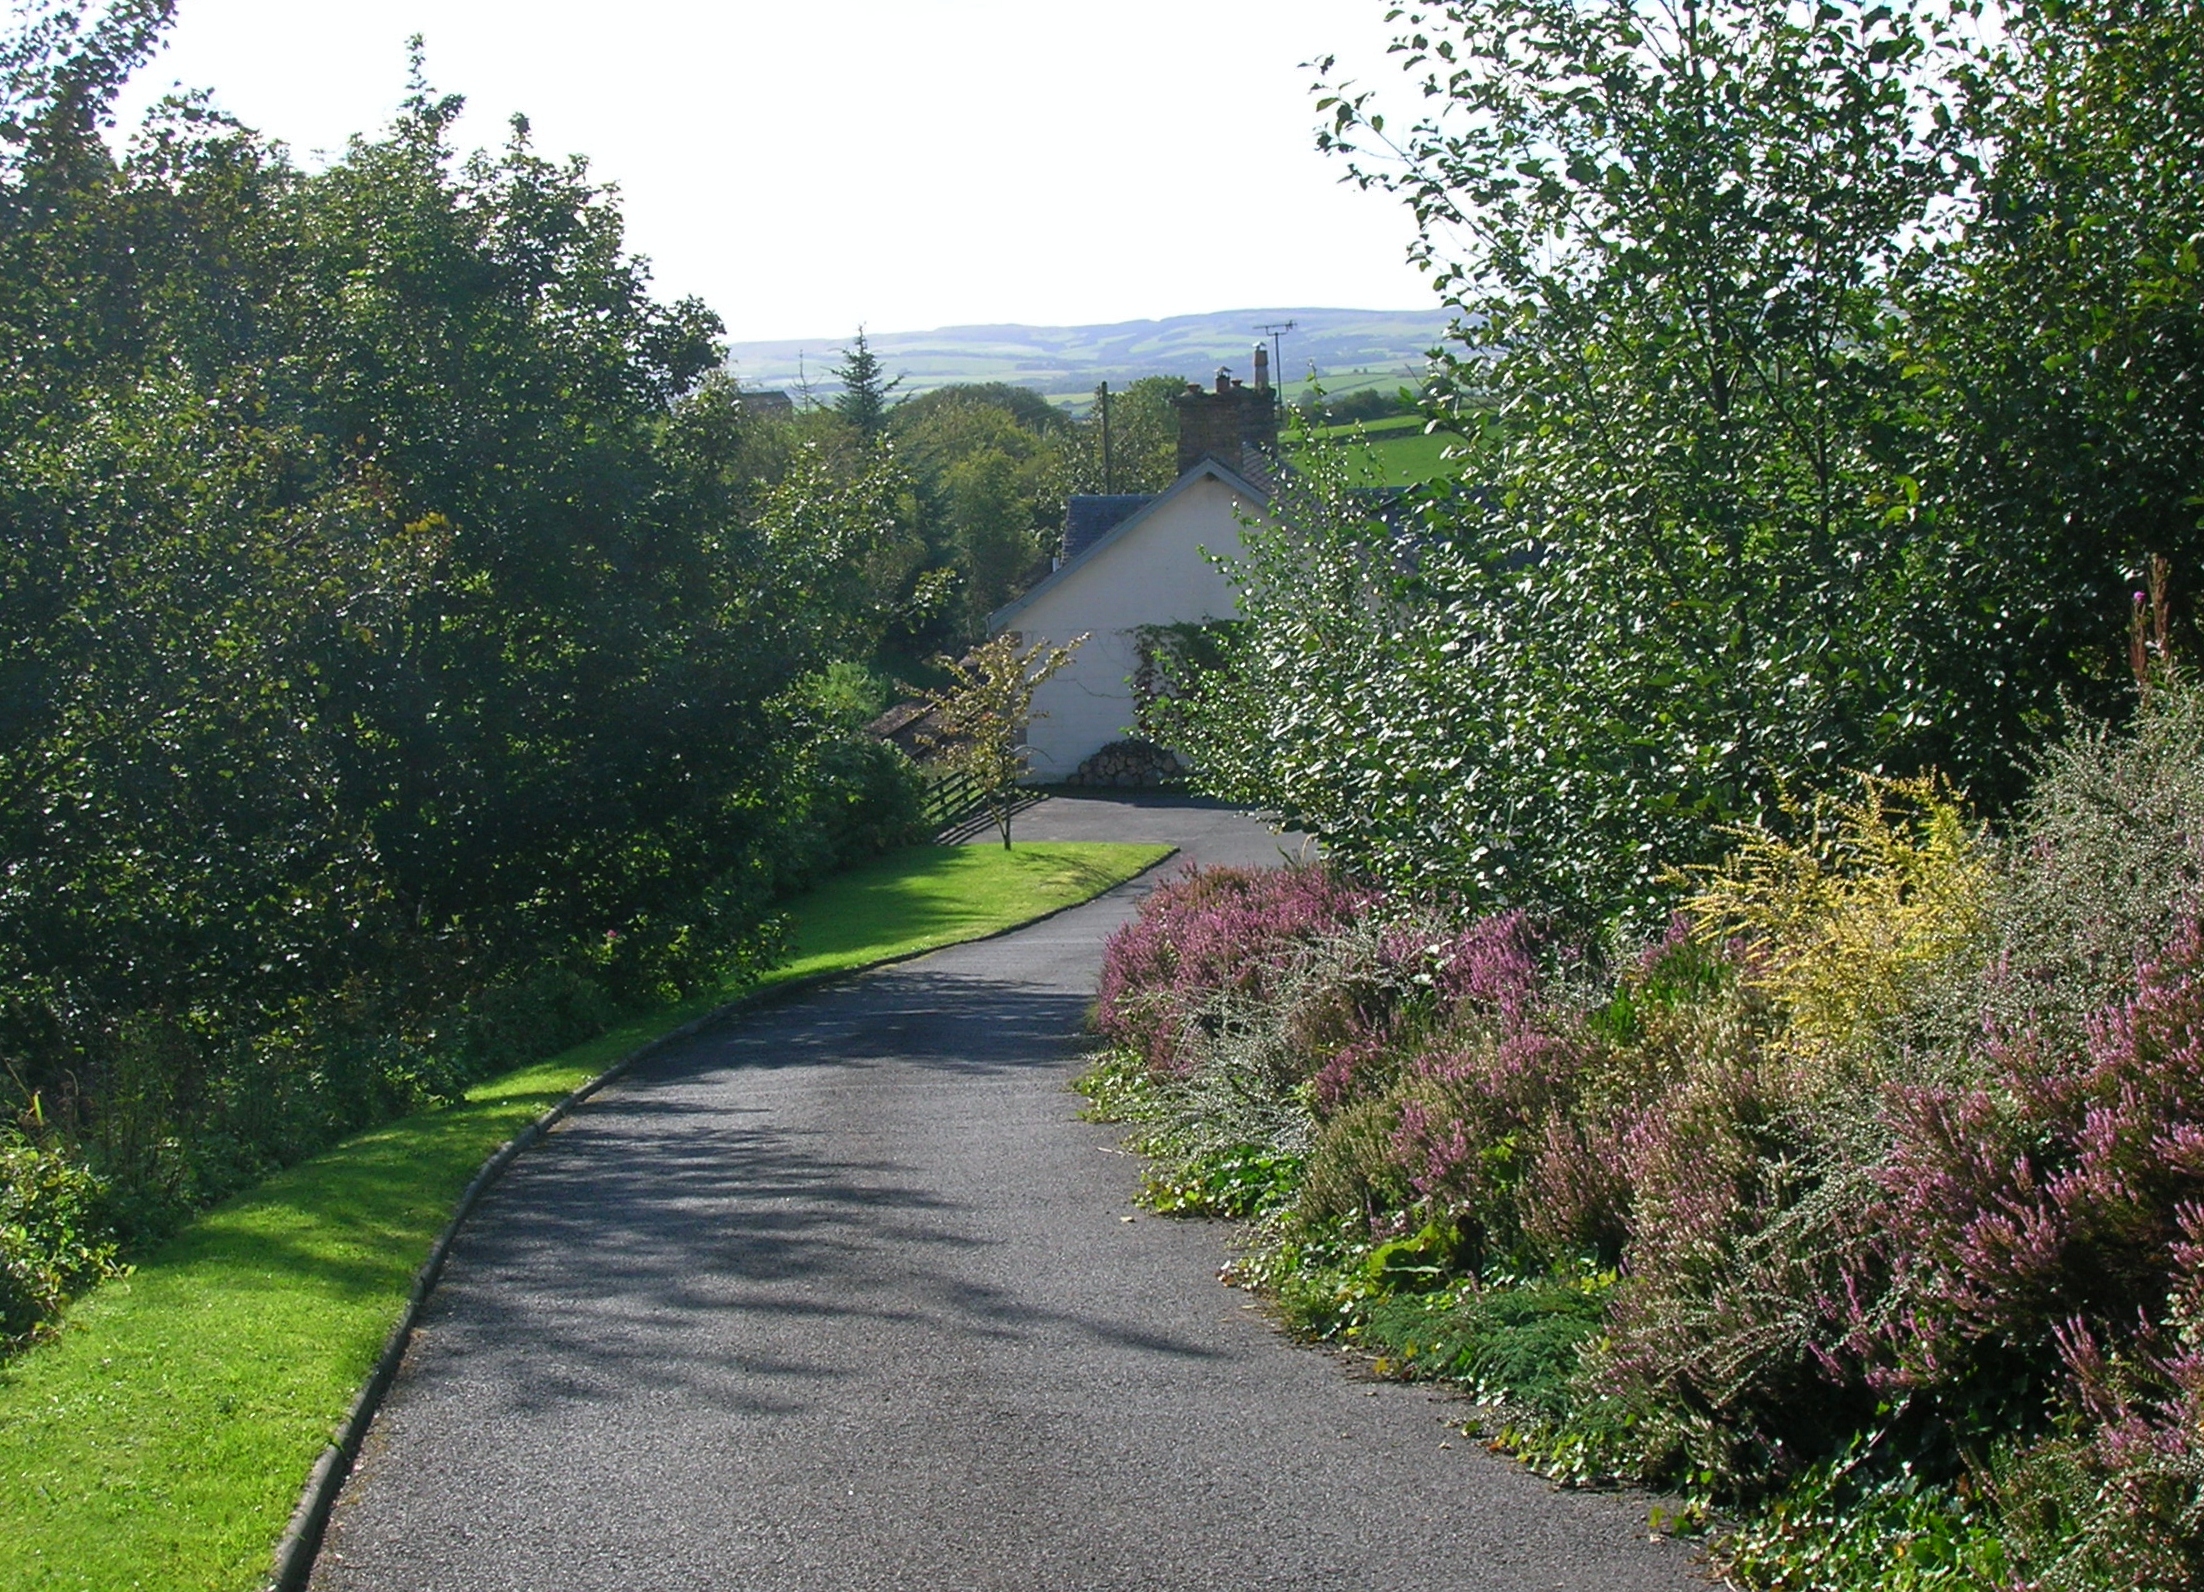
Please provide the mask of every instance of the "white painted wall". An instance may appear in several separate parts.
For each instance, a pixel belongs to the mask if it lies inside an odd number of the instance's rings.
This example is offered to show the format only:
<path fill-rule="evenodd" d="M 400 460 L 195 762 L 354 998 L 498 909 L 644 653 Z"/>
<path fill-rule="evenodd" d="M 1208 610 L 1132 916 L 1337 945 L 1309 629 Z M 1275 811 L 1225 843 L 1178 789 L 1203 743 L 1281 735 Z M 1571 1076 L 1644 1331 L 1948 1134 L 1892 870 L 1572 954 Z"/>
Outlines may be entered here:
<path fill-rule="evenodd" d="M 1001 627 L 1017 631 L 1028 646 L 1042 639 L 1056 645 L 1085 632 L 1091 635 L 1068 667 L 1036 690 L 1028 735 L 1030 780 L 1043 783 L 1061 780 L 1103 745 L 1130 736 L 1134 714 L 1130 678 L 1138 665 L 1135 628 L 1146 625 L 1201 622 L 1238 616 L 1233 588 L 1202 551 L 1238 558 L 1242 517 L 1260 507 L 1213 475 L 1199 474 L 1145 511 L 1146 518 L 1066 569 L 1002 619 Z"/>

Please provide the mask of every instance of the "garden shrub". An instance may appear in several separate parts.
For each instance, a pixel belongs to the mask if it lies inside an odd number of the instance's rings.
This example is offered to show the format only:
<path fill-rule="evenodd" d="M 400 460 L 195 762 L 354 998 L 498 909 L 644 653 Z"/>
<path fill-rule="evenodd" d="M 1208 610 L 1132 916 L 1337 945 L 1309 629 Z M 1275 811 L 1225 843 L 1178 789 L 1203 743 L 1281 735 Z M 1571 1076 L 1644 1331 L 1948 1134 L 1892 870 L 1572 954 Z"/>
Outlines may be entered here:
<path fill-rule="evenodd" d="M 2107 1352 L 2086 1327 L 2075 1325 L 2062 1335 L 2062 1353 L 2074 1376 L 2065 1432 L 2027 1448 L 1994 1471 L 1994 1492 L 2014 1557 L 2029 1567 L 2031 1588 L 2060 1592 L 2128 1585 L 2189 1592 L 2204 1588 L 2204 1214 L 2192 1206 L 2183 1216 L 2182 1276 L 2170 1301 L 2171 1329 L 2148 1329 L 2124 1349 Z"/>
<path fill-rule="evenodd" d="M 1896 1086 L 1889 1096 L 1896 1143 L 1878 1176 L 1897 1286 L 1911 1301 L 1901 1323 L 1894 1323 L 1886 1376 L 1893 1384 L 1938 1385 L 1969 1367 L 1983 1343 L 2047 1369 L 2062 1348 L 2069 1371 L 2094 1358 L 2096 1337 L 2147 1337 L 2170 1326 L 2183 1269 L 2195 1264 L 2198 1212 L 2204 1209 L 2204 926 L 2192 920 L 2160 957 L 2137 969 L 2134 994 L 2098 1013 L 2079 1055 L 2035 1033 L 2002 1037 L 1993 1045 L 1996 1073 L 1977 1088 Z"/>
<path fill-rule="evenodd" d="M 1740 844 L 1722 866 L 1701 871 L 1702 887 L 1686 907 L 1703 941 L 1735 940 L 1746 953 L 1743 977 L 1782 1008 L 1782 1049 L 1829 1067 L 1868 1066 L 1891 1051 L 1889 1024 L 1919 1006 L 1923 981 L 1976 948 L 1990 855 L 1983 830 L 1970 824 L 1955 793 L 1931 776 L 1911 780 L 1864 778 L 1856 801 L 1819 796 L 1801 813 L 1806 834 L 1792 841 L 1760 827 L 1734 831 Z"/>
<path fill-rule="evenodd" d="M 1870 1440 L 1850 1444 L 1841 1458 L 1815 1465 L 1781 1496 L 1724 1533 L 1713 1554 L 1717 1567 L 1735 1583 L 1769 1592 L 1817 1592 L 1833 1588 L 1873 1588 L 1880 1592 L 2005 1592 L 2015 1584 L 2000 1528 L 2006 1522 L 1976 1488 L 1943 1484 L 1906 1463 L 1879 1464 Z"/>
<path fill-rule="evenodd" d="M 481 992 L 467 1003 L 462 1022 L 464 1052 L 471 1075 L 460 1084 L 566 1050 L 607 1030 L 618 1012 L 599 984 L 569 968 L 552 966 L 521 979 L 508 980 Z"/>
<path fill-rule="evenodd" d="M 1865 780 L 1856 796 L 1800 805 L 1790 834 L 1754 830 L 1660 937 L 1601 966 L 1511 914 L 1464 920 L 1344 881 L 1188 878 L 1119 937 L 1104 1030 L 1122 1045 L 1114 1085 L 1161 1132 L 1145 1142 L 1221 1187 L 1265 1169 L 1253 1250 L 1234 1275 L 1273 1294 L 1289 1327 L 1373 1350 L 1389 1371 L 1450 1378 L 1505 1409 L 1501 1439 L 1550 1475 L 1659 1482 L 1741 1511 L 1719 1559 L 1758 1587 L 2204 1587 L 2204 705 L 2204 692 L 2161 673 L 2133 728 L 2076 737 L 2049 755 L 2018 821 L 1993 840 L 1940 782 Z"/>
<path fill-rule="evenodd" d="M 1158 1164 L 1150 1189 L 1165 1203 L 1180 1206 L 1240 1162 L 1295 1170 L 1294 1182 L 1344 1107 L 1338 1099 L 1326 1104 L 1325 1083 L 1353 1062 L 1360 1082 L 1390 1077 L 1397 1064 L 1391 1042 L 1425 992 L 1387 960 L 1387 943 L 1396 937 L 1389 925 L 1368 924 L 1313 940 L 1271 943 L 1271 962 L 1251 986 L 1236 980 L 1184 1005 L 1178 1016 L 1170 1066 L 1160 1072 L 1135 1052 L 1121 1052 L 1147 1079 L 1139 1119 L 1152 1125 L 1141 1146 Z M 1105 1080 L 1097 1076 L 1095 1094 L 1099 1105 Z"/>
<path fill-rule="evenodd" d="M 68 1299 L 113 1269 L 115 1249 L 101 1208 L 105 1190 L 99 1179 L 81 1165 L 15 1131 L 0 1131 L 0 1354 L 19 1349 L 57 1316 Z"/>
<path fill-rule="evenodd" d="M 2088 728 L 2048 748 L 2013 833 L 2002 848 L 1997 883 L 1988 900 L 1997 963 L 1988 976 L 1956 992 L 1954 1027 L 1990 1018 L 2005 1032 L 2035 1031 L 2047 1042 L 2072 1047 L 2085 1043 L 2089 1018 L 2131 989 L 2137 961 L 2155 956 L 2184 923 L 2204 909 L 2204 688 L 2180 676 L 2156 687 L 2132 723 L 2120 730 Z"/>
<path fill-rule="evenodd" d="M 1521 1186 L 1548 1124 L 1566 1120 L 1578 1077 L 1594 1054 L 1582 1042 L 1521 1027 L 1473 1048 L 1450 1048 L 1421 1056 L 1392 1095 L 1396 1124 L 1387 1149 L 1423 1206 L 1464 1227 L 1477 1263 L 1505 1258 L 1526 1262 Z"/>
<path fill-rule="evenodd" d="M 771 894 L 784 896 L 810 887 L 828 875 L 892 848 L 924 841 L 929 832 L 923 816 L 924 780 L 913 761 L 893 744 L 852 732 L 820 734 L 791 759 L 781 794 L 783 833 L 773 852 Z"/>
<path fill-rule="evenodd" d="M 1389 1100 L 1360 1101 L 1331 1118 L 1322 1127 L 1309 1158 L 1297 1209 L 1305 1221 L 1320 1226 L 1352 1221 L 1366 1233 L 1381 1226 L 1391 1214 L 1411 1207 L 1416 1195 L 1393 1150 L 1398 1118 Z"/>
<path fill-rule="evenodd" d="M 702 303 L 654 301 L 610 191 L 516 138 L 473 159 L 453 144 L 459 103 L 421 73 L 390 124 L 307 171 L 264 136 L 177 98 L 119 124 L 122 86 L 157 53 L 173 6 L 32 0 L 2 23 L 7 136 L 0 139 L 0 305 L 14 377 L 0 388 L 0 918 L 0 1120 L 44 1101 L 50 1133 L 107 1180 L 131 1241 L 276 1167 L 601 1025 L 577 979 L 623 1010 L 712 994 L 772 955 L 775 894 L 912 834 L 913 776 L 901 756 L 861 735 L 879 684 L 860 664 L 929 605 L 907 470 L 879 449 L 828 457 L 746 411 Z M 552 1009 L 531 1016 L 519 991 L 548 978 Z"/>
<path fill-rule="evenodd" d="M 1480 1403 L 1509 1408 L 1550 1423 L 1564 1417 L 1576 1399 L 1573 1387 L 1582 1350 L 1604 1331 L 1604 1294 L 1612 1279 L 1534 1279 L 1516 1287 L 1480 1288 L 1438 1295 L 1410 1292 L 1383 1300 L 1371 1309 L 1364 1344 L 1383 1349 L 1383 1369 L 1413 1376 L 1450 1379 L 1463 1385 Z"/>
<path fill-rule="evenodd" d="M 1260 1000 L 1293 950 L 1320 929 L 1340 929 L 1375 901 L 1375 893 L 1349 885 L 1322 868 L 1192 870 L 1152 892 L 1138 918 L 1111 937 L 1100 972 L 1095 1025 L 1105 1037 L 1140 1054 L 1155 1070 L 1168 1072 L 1179 1065 L 1188 1022 L 1216 994 L 1230 992 Z"/>

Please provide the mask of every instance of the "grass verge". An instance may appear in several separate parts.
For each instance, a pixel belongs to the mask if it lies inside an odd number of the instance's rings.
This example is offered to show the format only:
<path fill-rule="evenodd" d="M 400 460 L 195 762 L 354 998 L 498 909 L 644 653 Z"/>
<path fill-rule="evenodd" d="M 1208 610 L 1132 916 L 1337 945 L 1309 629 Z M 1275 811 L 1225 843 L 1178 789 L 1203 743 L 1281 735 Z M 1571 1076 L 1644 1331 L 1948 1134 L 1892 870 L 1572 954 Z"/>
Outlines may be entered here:
<path fill-rule="evenodd" d="M 205 1215 L 123 1277 L 96 1289 L 73 1308 L 59 1337 L 0 1370 L 0 1588 L 245 1590 L 259 1585 L 309 1469 L 372 1367 L 419 1267 L 465 1185 L 494 1148 L 627 1051 L 718 1003 L 707 998 L 636 1021 L 562 1055 L 476 1086 L 462 1102 L 365 1132 Z M 860 968 L 999 931 L 1092 897 L 1163 859 L 1168 847 L 1033 842 L 1006 853 L 996 846 L 909 848 L 852 871 L 793 903 L 797 953 L 766 985 Z"/>

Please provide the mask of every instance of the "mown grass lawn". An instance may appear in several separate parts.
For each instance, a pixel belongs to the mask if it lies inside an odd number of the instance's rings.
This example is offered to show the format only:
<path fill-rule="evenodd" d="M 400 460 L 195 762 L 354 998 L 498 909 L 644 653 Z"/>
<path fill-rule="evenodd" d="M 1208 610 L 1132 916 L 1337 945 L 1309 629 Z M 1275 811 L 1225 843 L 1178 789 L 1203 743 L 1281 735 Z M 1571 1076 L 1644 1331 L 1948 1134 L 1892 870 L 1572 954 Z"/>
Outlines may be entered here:
<path fill-rule="evenodd" d="M 706 999 L 651 1015 L 551 1060 L 481 1084 L 463 1102 L 364 1133 L 205 1215 L 135 1269 L 79 1301 L 60 1336 L 0 1371 L 0 1588 L 250 1589 L 259 1585 L 308 1472 L 372 1365 L 422 1261 L 461 1191 L 488 1154 L 567 1093 L 637 1045 L 718 1003 Z M 1005 929 L 1101 893 L 1169 855 L 1157 846 L 1040 843 L 911 848 L 852 871 L 793 903 L 797 954 L 767 984 L 854 969 Z"/>

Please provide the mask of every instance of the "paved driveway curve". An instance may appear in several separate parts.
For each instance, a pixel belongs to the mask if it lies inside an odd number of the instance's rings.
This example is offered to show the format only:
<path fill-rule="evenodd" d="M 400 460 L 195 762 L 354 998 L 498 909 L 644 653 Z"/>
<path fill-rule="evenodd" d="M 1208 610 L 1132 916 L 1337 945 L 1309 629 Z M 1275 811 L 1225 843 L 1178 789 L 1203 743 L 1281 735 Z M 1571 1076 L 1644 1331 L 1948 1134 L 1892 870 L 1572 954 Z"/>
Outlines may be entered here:
<path fill-rule="evenodd" d="M 1155 875 L 1007 939 L 953 949 L 747 1016 L 665 1055 L 604 1094 L 519 1161 L 471 1222 L 336 1512 L 314 1587 L 402 1592 L 946 1589 L 1034 1592 L 1226 1592 L 1230 1589 L 1703 1589 L 1684 1549 L 1646 1540 L 1642 1500 L 1558 1492 L 1451 1432 L 1429 1391 L 1354 1380 L 1331 1358 L 1290 1345 L 1215 1277 L 1228 1235 L 1206 1224 L 1125 1218 L 1138 1170 L 1066 1092 L 1101 943 Z M 1214 808 L 1057 799 L 1020 819 L 1028 838 L 1170 839 L 1200 861 L 1275 862 L 1277 839 Z"/>

